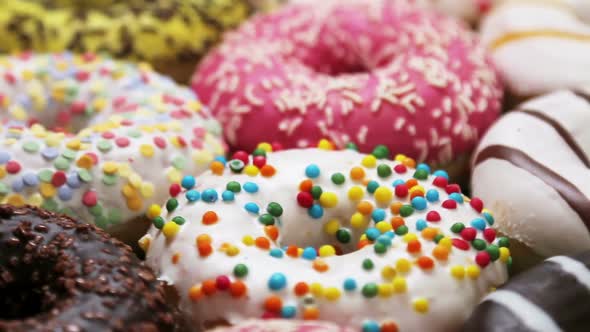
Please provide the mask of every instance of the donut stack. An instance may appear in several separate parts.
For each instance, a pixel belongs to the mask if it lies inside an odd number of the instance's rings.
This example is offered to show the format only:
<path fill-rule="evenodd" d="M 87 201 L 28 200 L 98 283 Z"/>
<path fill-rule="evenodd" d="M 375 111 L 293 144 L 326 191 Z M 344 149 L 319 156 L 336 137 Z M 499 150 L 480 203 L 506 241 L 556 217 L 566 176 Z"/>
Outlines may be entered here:
<path fill-rule="evenodd" d="M 99 0 L 0 0 L 0 83 L 0 331 L 28 331 L 324 332 L 474 331 L 590 331 L 590 188 L 590 75 L 583 69 L 590 66 L 590 1 L 578 0 Z"/>

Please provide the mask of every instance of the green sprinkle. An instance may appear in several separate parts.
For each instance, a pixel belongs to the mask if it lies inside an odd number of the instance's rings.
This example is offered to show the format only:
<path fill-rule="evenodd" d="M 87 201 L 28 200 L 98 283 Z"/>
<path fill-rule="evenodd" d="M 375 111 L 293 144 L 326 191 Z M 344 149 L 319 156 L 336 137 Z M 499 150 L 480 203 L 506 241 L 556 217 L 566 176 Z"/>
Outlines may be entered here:
<path fill-rule="evenodd" d="M 273 216 L 270 214 L 261 214 L 258 219 L 260 223 L 265 225 L 267 226 L 274 225 L 275 221 Z"/>
<path fill-rule="evenodd" d="M 387 250 L 387 246 L 384 244 L 380 242 L 378 242 L 374 244 L 374 249 L 375 253 L 380 254 L 382 254 L 386 252 Z"/>
<path fill-rule="evenodd" d="M 373 283 L 368 283 L 364 285 L 362 289 L 362 294 L 367 298 L 372 298 L 376 296 L 378 292 L 378 288 L 377 284 Z"/>
<path fill-rule="evenodd" d="M 452 232 L 457 234 L 461 232 L 465 227 L 463 223 L 457 222 L 458 223 L 454 223 L 451 227 L 451 230 Z"/>
<path fill-rule="evenodd" d="M 178 206 L 178 201 L 174 198 L 170 198 L 166 203 L 166 209 L 170 212 L 174 211 Z"/>
<path fill-rule="evenodd" d="M 50 183 L 53 175 L 53 171 L 47 169 L 43 169 L 45 170 L 41 170 L 38 174 L 38 178 L 40 179 L 41 182 Z"/>
<path fill-rule="evenodd" d="M 122 214 L 120 210 L 115 208 L 109 211 L 107 217 L 109 221 L 109 223 L 113 224 L 117 224 L 121 222 L 122 218 Z"/>
<path fill-rule="evenodd" d="M 29 153 L 36 153 L 39 149 L 40 148 L 39 144 L 33 141 L 28 141 L 23 144 L 23 150 Z"/>
<path fill-rule="evenodd" d="M 351 142 L 346 144 L 345 148 L 351 150 L 358 151 L 358 146 L 354 143 Z"/>
<path fill-rule="evenodd" d="M 398 235 L 403 235 L 407 234 L 409 229 L 408 228 L 406 225 L 401 225 L 396 228 L 398 229 L 395 229 L 395 234 Z"/>
<path fill-rule="evenodd" d="M 438 244 L 440 240 L 444 238 L 445 237 L 444 235 L 439 233 L 439 234 L 436 235 L 433 240 L 434 240 L 434 242 Z"/>
<path fill-rule="evenodd" d="M 67 159 L 71 161 L 72 160 L 76 158 L 77 152 L 69 149 L 66 149 L 62 152 L 62 156 Z"/>
<path fill-rule="evenodd" d="M 485 249 L 488 253 L 492 261 L 496 261 L 499 258 L 500 254 L 499 247 L 495 245 L 490 245 Z"/>
<path fill-rule="evenodd" d="M 59 170 L 67 170 L 70 166 L 70 161 L 64 157 L 60 156 L 57 158 L 56 158 L 53 164 L 55 168 L 56 168 Z"/>
<path fill-rule="evenodd" d="M 336 237 L 339 242 L 344 244 L 349 243 L 351 239 L 351 235 L 349 231 L 346 229 L 340 228 L 336 233 Z"/>
<path fill-rule="evenodd" d="M 498 240 L 498 246 L 500 247 L 504 247 L 509 248 L 510 246 L 510 242 L 508 238 L 506 237 L 500 237 Z"/>
<path fill-rule="evenodd" d="M 111 186 L 117 183 L 118 181 L 118 176 L 115 174 L 107 174 L 103 175 L 102 181 L 105 185 L 110 186 Z"/>
<path fill-rule="evenodd" d="M 95 225 L 98 227 L 102 229 L 106 229 L 108 225 L 108 221 L 107 217 L 100 215 L 101 216 L 97 216 L 94 220 Z"/>
<path fill-rule="evenodd" d="M 113 145 L 112 144 L 110 141 L 104 140 L 102 140 L 98 142 L 97 146 L 100 151 L 104 153 L 105 152 L 107 152 L 111 150 Z"/>
<path fill-rule="evenodd" d="M 485 241 L 481 239 L 474 239 L 471 243 L 474 249 L 475 248 L 477 250 L 482 250 L 486 249 L 486 245 L 487 246 Z"/>
<path fill-rule="evenodd" d="M 372 153 L 377 159 L 381 159 L 388 158 L 390 153 L 389 149 L 384 145 L 377 145 L 374 149 Z"/>
<path fill-rule="evenodd" d="M 160 216 L 156 216 L 152 221 L 153 225 L 158 229 L 162 229 L 165 223 L 165 220 Z"/>
<path fill-rule="evenodd" d="M 97 204 L 89 208 L 88 209 L 90 214 L 96 217 L 98 217 L 102 215 L 103 209 L 100 203 L 97 203 Z"/>
<path fill-rule="evenodd" d="M 374 268 L 374 264 L 371 259 L 364 259 L 362 263 L 362 268 L 365 270 L 369 271 L 373 269 Z"/>
<path fill-rule="evenodd" d="M 379 177 L 384 178 L 389 177 L 392 173 L 391 167 L 385 164 L 382 164 L 377 167 L 377 172 Z"/>
<path fill-rule="evenodd" d="M 282 206 L 278 203 L 274 202 L 271 202 L 267 207 L 267 212 L 273 216 L 275 217 L 279 217 L 283 214 L 283 210 Z"/>
<path fill-rule="evenodd" d="M 10 191 L 9 187 L 4 183 L 0 182 L 0 193 L 1 195 L 5 195 L 9 193 Z"/>
<path fill-rule="evenodd" d="M 245 277 L 248 273 L 248 267 L 244 264 L 240 264 L 242 263 L 238 264 L 234 267 L 233 272 L 234 276 L 238 277 L 239 278 Z"/>
<path fill-rule="evenodd" d="M 428 178 L 429 174 L 426 170 L 422 169 L 419 169 L 415 171 L 413 175 L 414 178 L 420 180 L 425 180 Z"/>
<path fill-rule="evenodd" d="M 172 166 L 179 170 L 183 170 L 186 166 L 186 158 L 185 158 L 181 156 L 176 156 L 172 161 Z"/>
<path fill-rule="evenodd" d="M 230 181 L 226 186 L 226 189 L 235 193 L 237 193 L 241 191 L 241 186 L 238 182 L 234 181 Z"/>
<path fill-rule="evenodd" d="M 407 205 L 402 205 L 400 209 L 400 215 L 403 217 L 407 217 L 413 214 L 414 210 L 412 206 L 405 204 Z"/>
<path fill-rule="evenodd" d="M 183 225 L 185 222 L 185 218 L 184 218 L 181 216 L 176 216 L 172 218 L 172 221 L 178 225 Z"/>
<path fill-rule="evenodd" d="M 141 132 L 139 130 L 135 129 L 132 129 L 127 132 L 127 136 L 134 138 L 138 138 L 142 136 Z"/>
<path fill-rule="evenodd" d="M 46 198 L 41 205 L 42 208 L 47 210 L 50 211 L 56 211 L 58 207 L 58 205 L 56 201 L 50 198 Z"/>
<path fill-rule="evenodd" d="M 345 181 L 345 176 L 341 173 L 336 173 L 331 176 L 331 180 L 334 184 L 339 185 L 343 184 Z"/>
<path fill-rule="evenodd" d="M 92 175 L 88 170 L 84 169 L 79 169 L 78 172 L 78 177 L 84 182 L 88 182 L 92 181 Z"/>
<path fill-rule="evenodd" d="M 311 190 L 312 197 L 317 200 L 317 198 L 318 200 L 323 192 L 322 188 L 319 186 L 313 186 Z"/>
<path fill-rule="evenodd" d="M 266 152 L 265 150 L 261 148 L 258 148 L 254 150 L 252 154 L 254 156 L 262 156 L 266 157 Z"/>

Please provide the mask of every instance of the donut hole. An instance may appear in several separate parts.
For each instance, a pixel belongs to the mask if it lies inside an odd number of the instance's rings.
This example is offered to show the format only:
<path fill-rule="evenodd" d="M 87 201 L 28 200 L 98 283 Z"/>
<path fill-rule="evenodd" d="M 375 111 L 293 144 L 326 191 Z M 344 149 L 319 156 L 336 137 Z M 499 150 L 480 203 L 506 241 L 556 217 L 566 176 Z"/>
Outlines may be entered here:
<path fill-rule="evenodd" d="M 0 298 L 0 320 L 21 320 L 37 316 L 51 311 L 56 305 L 56 303 L 62 301 L 65 293 L 63 287 L 60 287 L 55 280 L 42 280 L 47 278 L 45 278 L 35 281 L 25 279 L 10 283 L 5 286 L 0 288 L 1 297 Z"/>

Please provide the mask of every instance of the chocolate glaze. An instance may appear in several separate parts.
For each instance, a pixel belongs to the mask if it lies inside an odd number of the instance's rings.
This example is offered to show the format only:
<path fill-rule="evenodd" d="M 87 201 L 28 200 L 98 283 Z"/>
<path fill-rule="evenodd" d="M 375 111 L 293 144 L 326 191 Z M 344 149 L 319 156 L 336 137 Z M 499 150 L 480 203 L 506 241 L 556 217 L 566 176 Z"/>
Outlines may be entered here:
<path fill-rule="evenodd" d="M 579 90 L 574 90 L 573 93 L 579 97 L 585 100 L 589 103 L 590 103 L 590 94 L 587 93 L 583 91 Z"/>
<path fill-rule="evenodd" d="M 542 310 L 555 321 L 557 325 L 565 331 L 580 332 L 590 330 L 590 290 L 575 277 L 562 269 L 559 264 L 549 261 L 545 261 L 532 269 L 513 278 L 500 289 L 511 291 L 519 294 Z M 514 313 L 498 303 L 484 300 L 476 309 L 464 327 L 463 331 L 530 331 L 521 323 L 518 313 Z M 569 257 L 582 263 L 590 270 L 590 251 Z"/>
<path fill-rule="evenodd" d="M 136 258 L 129 247 L 92 225 L 77 222 L 66 216 L 59 215 L 34 207 L 17 208 L 0 204 L 0 331 L 170 331 L 174 329 L 173 316 L 165 301 L 162 287 L 150 269 Z"/>
<path fill-rule="evenodd" d="M 572 135 L 558 122 L 554 119 L 540 112 L 533 110 L 526 110 L 518 110 L 515 112 L 523 113 L 527 114 L 547 123 L 549 125 L 560 135 L 565 142 L 572 150 L 587 168 L 590 168 L 590 161 L 588 157 L 580 146 L 576 141 Z"/>
<path fill-rule="evenodd" d="M 496 159 L 505 160 L 522 169 L 536 176 L 548 185 L 556 190 L 559 194 L 567 203 L 580 217 L 590 232 L 590 201 L 577 187 L 557 173 L 532 158 L 522 151 L 514 148 L 502 145 L 489 145 L 477 154 L 475 165 L 479 164 L 489 159 Z"/>

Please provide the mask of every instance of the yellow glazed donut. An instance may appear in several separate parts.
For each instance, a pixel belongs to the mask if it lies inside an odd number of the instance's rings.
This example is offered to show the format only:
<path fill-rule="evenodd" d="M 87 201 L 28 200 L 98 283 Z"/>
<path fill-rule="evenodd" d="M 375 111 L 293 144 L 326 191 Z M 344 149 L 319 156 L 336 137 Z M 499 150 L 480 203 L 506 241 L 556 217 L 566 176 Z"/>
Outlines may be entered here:
<path fill-rule="evenodd" d="M 25 51 L 54 52 L 68 50 L 79 52 L 106 52 L 118 58 L 151 62 L 160 71 L 170 75 L 180 81 L 186 81 L 199 58 L 220 39 L 222 32 L 236 26 L 254 12 L 257 6 L 269 6 L 269 0 L 133 0 L 126 1 L 106 0 L 28 0 L 24 1 L 0 0 L 0 51 Z"/>

